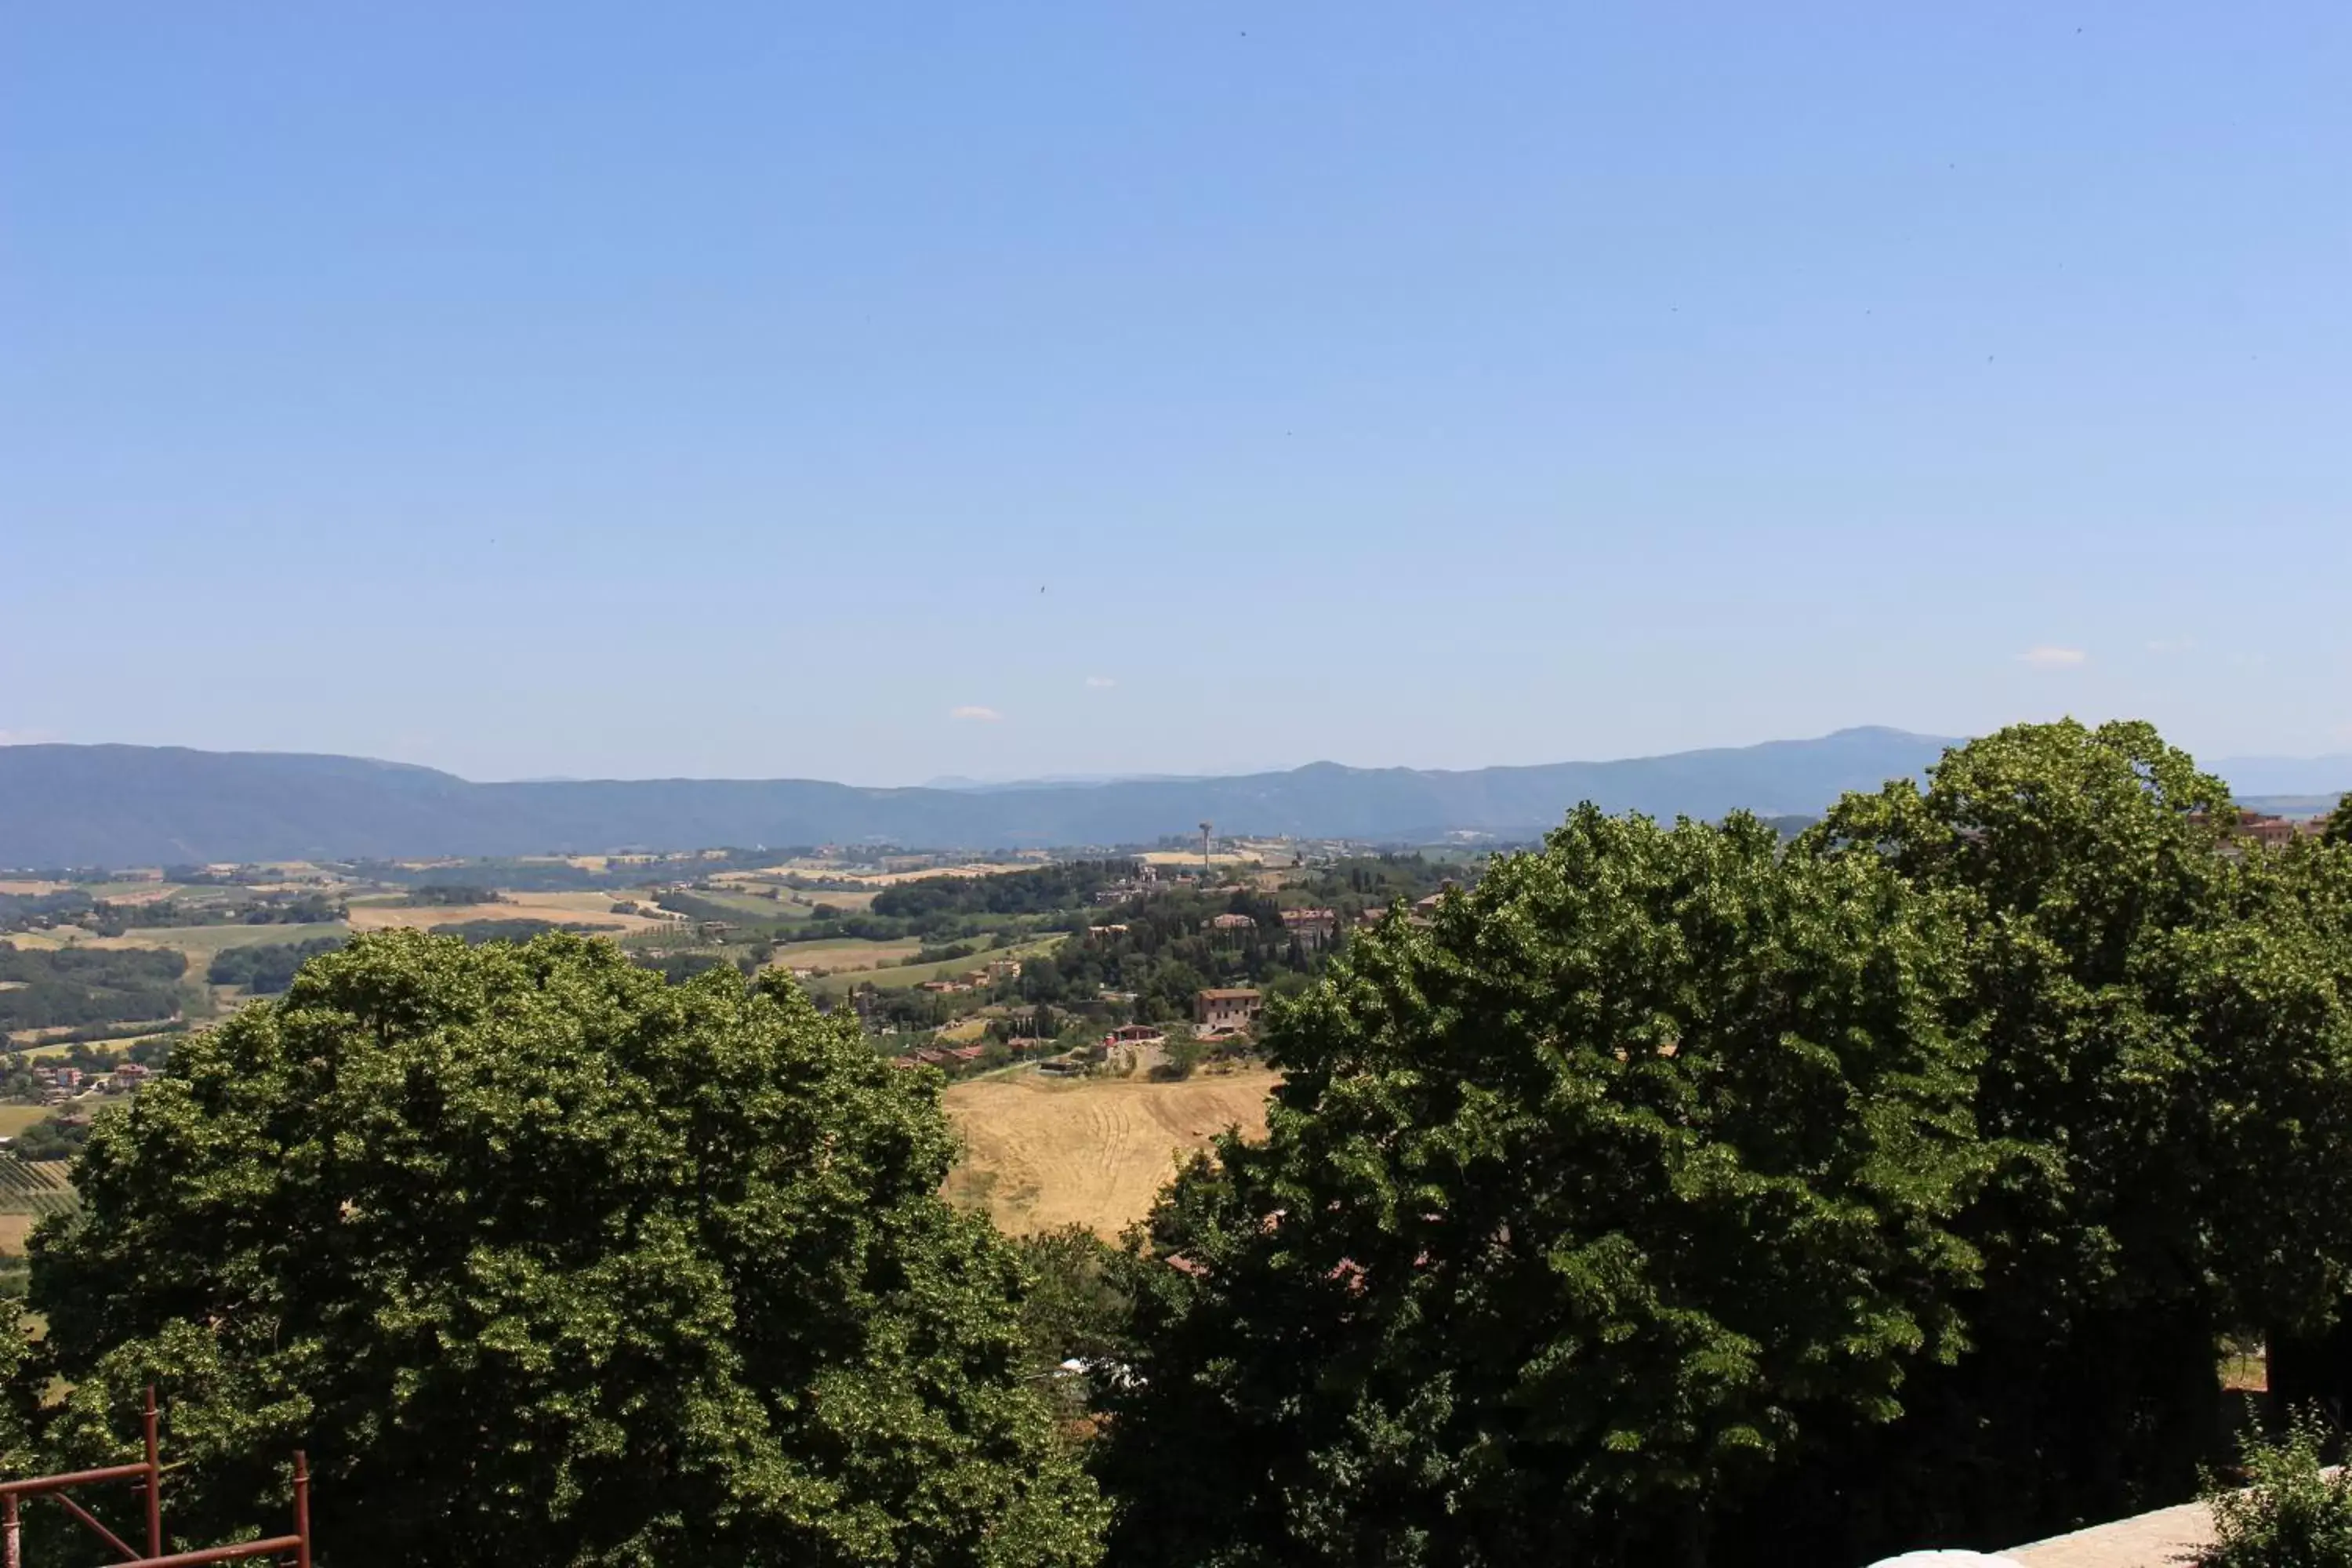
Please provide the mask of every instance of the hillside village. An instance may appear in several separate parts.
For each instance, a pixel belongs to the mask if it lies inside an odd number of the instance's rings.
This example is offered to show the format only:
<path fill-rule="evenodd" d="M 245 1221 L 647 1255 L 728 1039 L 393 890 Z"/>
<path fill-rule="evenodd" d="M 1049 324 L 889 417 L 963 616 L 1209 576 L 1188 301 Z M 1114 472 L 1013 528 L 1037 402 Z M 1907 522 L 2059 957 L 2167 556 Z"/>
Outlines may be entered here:
<path fill-rule="evenodd" d="M 684 856 L 557 857 L 508 861 L 325 862 L 34 871 L 0 879 L 0 1020 L 18 1070 L 0 1079 L 0 1101 L 46 1111 L 5 1125 L 43 1150 L 69 1149 L 86 1131 L 89 1107 L 135 1089 L 178 1037 L 287 986 L 299 963 L 362 931 L 405 926 L 489 942 L 559 929 L 610 938 L 641 964 L 680 979 L 714 966 L 788 972 L 830 1009 L 852 1009 L 885 1055 L 959 1077 L 1024 1062 L 1061 1078 L 1108 1074 L 1180 1077 L 1246 1058 L 1265 1000 L 1305 983 L 1340 944 L 1346 927 L 1379 920 L 1397 899 L 1431 903 L 1436 889 L 1475 875 L 1465 856 L 1382 853 L 1337 841 L 1196 841 L 1097 858 L 1011 857 L 828 846 L 782 855 L 719 849 Z"/>
<path fill-rule="evenodd" d="M 1497 866 L 1489 850 L 1205 839 L 1193 846 L 1005 858 L 825 846 L 787 856 L 729 848 L 685 856 L 551 857 L 505 861 L 318 862 L 34 873 L 0 880 L 0 1015 L 9 1025 L 0 1118 L 0 1297 L 26 1289 L 26 1243 L 32 1226 L 79 1205 L 68 1163 L 107 1106 L 140 1094 L 181 1043 L 289 986 L 302 964 L 371 931 L 421 929 L 479 948 L 556 931 L 606 939 L 635 966 L 683 983 L 711 971 L 788 976 L 900 1071 L 938 1073 L 964 1152 L 942 1189 L 950 1199 L 1044 1247 L 1071 1225 L 1108 1238 L 1157 1212 L 1171 1162 L 1232 1129 L 1264 1137 L 1266 1093 L 1278 1080 L 1258 1051 L 1267 1009 L 1305 990 L 1356 942 L 1392 921 L 1435 932 L 1448 900 L 1477 887 Z M 2326 819 L 2245 810 L 2216 846 L 2216 862 L 2267 863 L 2322 832 Z M 1353 1252 L 1333 1263 L 1328 1279 L 1344 1293 L 1368 1290 L 1369 1268 Z M 1181 1248 L 1164 1261 L 1187 1279 L 1208 1279 L 1207 1268 Z M 2182 817 L 2190 831 L 2209 826 L 2201 810 Z"/>

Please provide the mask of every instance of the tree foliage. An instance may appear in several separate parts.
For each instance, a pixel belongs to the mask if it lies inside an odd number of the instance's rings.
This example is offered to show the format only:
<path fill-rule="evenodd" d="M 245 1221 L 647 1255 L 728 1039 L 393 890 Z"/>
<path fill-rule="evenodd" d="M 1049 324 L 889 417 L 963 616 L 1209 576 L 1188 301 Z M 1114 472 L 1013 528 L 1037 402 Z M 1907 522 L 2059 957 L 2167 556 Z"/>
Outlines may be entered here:
<path fill-rule="evenodd" d="M 162 949 L 22 949 L 0 940 L 0 1030 L 99 1024 L 131 1019 L 164 1019 L 177 1015 L 182 1000 L 179 984 L 188 966 L 184 954 Z"/>
<path fill-rule="evenodd" d="M 976 877 L 952 875 L 916 879 L 884 888 L 873 900 L 871 909 L 876 916 L 918 921 L 934 914 L 1045 914 L 1086 909 L 1103 887 L 1132 879 L 1139 873 L 1139 862 L 1128 859 L 1067 861 L 1029 869 Z"/>
<path fill-rule="evenodd" d="M 343 944 L 344 938 L 331 935 L 292 943 L 259 943 L 221 950 L 210 962 L 206 974 L 207 983 L 217 985 L 243 985 L 255 994 L 274 994 L 287 990 L 304 963 Z"/>
<path fill-rule="evenodd" d="M 1148 1253 L 1133 1262 L 1139 1339 L 1134 1382 L 1117 1393 L 1105 1475 L 1130 1498 L 1114 1550 L 1120 1563 L 1559 1563 L 1579 1549 L 1664 1562 L 1699 1551 L 1710 1514 L 1806 1441 L 1812 1424 L 1887 1420 L 1911 1369 L 1959 1348 L 1951 1301 L 1977 1262 L 1949 1226 L 1978 1167 L 1967 1110 L 1971 1045 L 1948 1028 L 1940 1005 L 1955 942 L 1933 906 L 1872 858 L 1780 858 L 1777 835 L 1752 818 L 1666 829 L 1584 808 L 1533 855 L 1500 859 L 1475 892 L 1450 900 L 1427 932 L 1397 920 L 1357 941 L 1327 985 L 1275 1016 L 1266 1047 L 1286 1072 L 1263 1145 L 1230 1139 L 1183 1173 L 1150 1218 Z"/>
<path fill-rule="evenodd" d="M 366 936 L 307 965 L 288 993 L 176 1047 L 164 1075 L 124 1111 L 101 1117 L 75 1171 L 86 1206 L 36 1237 L 32 1299 L 52 1323 L 48 1350 L 74 1390 L 52 1426 L 61 1458 L 100 1459 L 123 1452 L 140 1384 L 163 1384 L 175 1458 L 174 1528 L 206 1540 L 278 1510 L 285 1450 L 306 1446 L 318 1476 L 317 1525 L 336 1563 L 1062 1564 L 1092 1562 L 1104 1510 L 1023 1374 L 1019 1262 L 982 1220 L 951 1212 L 937 1195 L 954 1146 L 926 1076 L 896 1073 L 784 981 L 748 986 L 729 968 L 673 986 L 604 944 L 558 933 L 516 947 L 400 932 Z"/>

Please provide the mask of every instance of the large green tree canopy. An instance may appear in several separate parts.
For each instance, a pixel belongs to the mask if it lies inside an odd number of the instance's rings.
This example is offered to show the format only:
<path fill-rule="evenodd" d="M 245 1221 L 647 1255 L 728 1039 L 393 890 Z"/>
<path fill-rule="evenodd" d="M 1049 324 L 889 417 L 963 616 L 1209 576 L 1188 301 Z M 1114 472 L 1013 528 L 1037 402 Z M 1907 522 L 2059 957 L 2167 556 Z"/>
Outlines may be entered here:
<path fill-rule="evenodd" d="M 1131 1266 L 1137 1378 L 1117 1388 L 1105 1474 L 1129 1498 L 1118 1550 L 1146 1563 L 1855 1562 L 1920 1543 L 2003 1545 L 2193 1494 L 2198 1462 L 2223 1457 L 2216 1342 L 2230 1332 L 2316 1329 L 2341 1312 L 2352 1248 L 2352 848 L 2305 840 L 2275 851 L 2233 837 L 2226 791 L 2144 724 L 2017 726 L 1948 752 L 1930 777 L 1847 799 L 1783 853 L 1754 821 L 1661 828 L 1581 811 L 1536 855 L 1507 858 L 1423 931 L 1392 920 L 1272 1026 L 1271 1047 L 1288 1073 L 1262 1147 L 1229 1141 L 1166 1194 Z M 2314 1352 L 2315 1384 L 2352 1364 Z"/>
<path fill-rule="evenodd" d="M 2339 798 L 2338 803 L 2326 818 L 2323 830 L 2323 837 L 2328 844 L 2352 846 L 2352 793 L 2348 793 Z"/>
<path fill-rule="evenodd" d="M 118 1452 L 142 1382 L 160 1382 L 168 1401 L 175 1530 L 201 1540 L 278 1513 L 286 1449 L 310 1450 L 323 1560 L 332 1563 L 1065 1564 L 1095 1560 L 1105 1511 L 1021 1369 L 1017 1262 L 983 1220 L 953 1213 L 937 1196 L 953 1145 L 925 1075 L 891 1072 L 846 1024 L 821 1016 L 794 987 L 718 972 L 672 986 L 604 944 L 553 934 L 518 947 L 396 932 L 311 961 L 288 993 L 178 1047 L 162 1080 L 97 1127 L 76 1171 L 85 1208 L 36 1238 L 33 1289 L 58 1369 L 76 1385 L 55 1435 L 68 1457 Z"/>
<path fill-rule="evenodd" d="M 1141 1349 L 1115 1405 L 1107 1473 L 1133 1500 L 1117 1535 L 1116 1560 L 1139 1563 L 1567 1563 L 1599 1545 L 1655 1562 L 1697 1551 L 1708 1514 L 1823 1422 L 1835 1426 L 1893 1416 L 1908 1368 L 1957 1350 L 1950 1304 L 1976 1261 L 1949 1228 L 1978 1160 L 1967 1107 L 1973 1046 L 1946 1026 L 1955 936 L 1895 872 L 1869 858 L 1782 858 L 1773 831 L 1752 818 L 1664 829 L 1582 809 L 1536 854 L 1503 858 L 1474 892 L 1449 900 L 1427 931 L 1397 918 L 1356 942 L 1333 981 L 1276 1018 L 1267 1045 L 1285 1072 L 1263 1145 L 1230 1140 L 1183 1174 L 1151 1219 L 1152 1255 L 1134 1266 Z"/>
<path fill-rule="evenodd" d="M 1916 1400 L 1902 1438 L 1874 1443 L 1847 1468 L 1855 1490 L 1912 1529 L 1998 1542 L 2185 1496 L 2221 1421 L 2212 1356 L 2221 1332 L 2324 1315 L 2341 1289 L 2352 1243 L 2352 975 L 2341 920 L 2344 859 L 2305 846 L 2282 856 L 2227 837 L 2234 814 L 2222 785 L 2143 723 L 2067 723 L 2013 727 L 1950 752 L 1924 789 L 1906 780 L 1839 805 L 1799 852 L 1887 863 L 1952 911 L 1968 931 L 1965 980 L 1952 1005 L 1984 1046 L 1973 1109 L 1996 1169 L 1958 1225 L 1985 1259 L 1982 1285 L 1965 1302 L 1974 1352 Z"/>

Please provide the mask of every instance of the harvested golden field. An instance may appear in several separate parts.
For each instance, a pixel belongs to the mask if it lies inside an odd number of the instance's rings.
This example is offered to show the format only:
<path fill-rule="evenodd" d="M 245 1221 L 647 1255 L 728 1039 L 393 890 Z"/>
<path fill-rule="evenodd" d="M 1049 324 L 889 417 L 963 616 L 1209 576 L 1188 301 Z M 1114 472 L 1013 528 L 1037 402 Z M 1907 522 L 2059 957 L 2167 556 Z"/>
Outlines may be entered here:
<path fill-rule="evenodd" d="M 28 931 L 11 932 L 0 939 L 21 950 L 54 951 L 73 944 L 87 934 L 79 928 L 68 927 L 41 931 Z"/>
<path fill-rule="evenodd" d="M 110 895 L 107 901 L 114 905 L 131 906 L 157 903 L 174 897 L 182 889 L 176 886 L 157 884 Z M 191 903 L 199 902 L 201 899 L 190 899 Z"/>
<path fill-rule="evenodd" d="M 350 907 L 350 923 L 355 931 L 406 927 L 422 929 L 481 921 L 528 920 L 591 926 L 614 934 L 676 927 L 677 921 L 610 912 L 615 895 L 593 891 L 507 892 L 500 902 L 454 906 L 410 906 L 403 904 L 352 903 Z"/>
<path fill-rule="evenodd" d="M 887 965 L 894 965 L 920 952 L 922 944 L 915 940 L 887 942 L 844 939 L 836 941 L 784 943 L 777 945 L 774 961 L 768 967 L 793 970 L 822 970 L 829 973 L 869 970 Z M 978 960 L 965 960 L 964 967 L 978 967 Z"/>
<path fill-rule="evenodd" d="M 803 910 L 813 910 L 819 903 L 852 914 L 869 913 L 879 889 L 856 891 L 792 889 L 785 895 Z"/>
<path fill-rule="evenodd" d="M 38 897 L 66 890 L 69 884 L 60 882 L 20 879 L 0 879 L 0 894 Z"/>
<path fill-rule="evenodd" d="M 833 866 L 795 863 L 765 869 L 761 874 L 772 876 L 796 875 L 805 878 L 848 881 L 877 889 L 910 881 L 940 877 L 982 877 L 1037 868 L 1041 861 L 1008 861 L 1004 862 L 973 862 L 891 872 L 866 872 L 847 870 Z M 810 898 L 831 902 L 833 895 L 815 889 L 807 889 Z"/>
<path fill-rule="evenodd" d="M 348 935 L 349 928 L 341 921 L 302 924 L 228 925 L 133 928 L 118 938 L 88 937 L 78 932 L 80 946 L 103 949 L 161 948 L 181 952 L 190 962 L 191 978 L 200 981 L 213 956 L 228 948 L 265 944 L 289 944 L 322 937 Z"/>
<path fill-rule="evenodd" d="M 1108 1239 L 1144 1215 L 1181 1154 L 1206 1147 L 1213 1137 L 1231 1124 L 1255 1137 L 1265 1131 L 1265 1096 L 1279 1078 L 1271 1069 L 1251 1068 L 1171 1083 L 1111 1078 L 1061 1081 L 1028 1069 L 956 1084 L 946 1091 L 943 1103 L 966 1142 L 967 1152 L 947 1181 L 946 1194 L 958 1205 L 986 1209 L 1001 1229 L 1026 1234 L 1077 1222 Z"/>

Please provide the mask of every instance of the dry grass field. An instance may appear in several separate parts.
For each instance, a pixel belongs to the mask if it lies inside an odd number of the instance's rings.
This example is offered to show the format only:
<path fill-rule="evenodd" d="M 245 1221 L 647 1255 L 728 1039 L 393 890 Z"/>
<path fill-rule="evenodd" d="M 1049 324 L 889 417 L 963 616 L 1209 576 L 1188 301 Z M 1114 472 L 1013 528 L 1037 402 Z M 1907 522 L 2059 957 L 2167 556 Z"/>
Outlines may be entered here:
<path fill-rule="evenodd" d="M 1181 1154 L 1201 1149 L 1228 1125 L 1239 1125 L 1248 1136 L 1264 1131 L 1266 1093 L 1278 1079 L 1270 1069 L 1253 1068 L 1173 1083 L 1108 1079 L 1060 1081 L 1027 1069 L 952 1085 L 944 1095 L 945 1107 L 965 1139 L 967 1154 L 950 1176 L 946 1191 L 951 1202 L 987 1210 L 1001 1229 L 1024 1234 L 1076 1222 L 1108 1238 L 1144 1215 Z"/>
<path fill-rule="evenodd" d="M 0 1137 L 15 1137 L 29 1126 L 50 1114 L 50 1109 L 44 1105 L 0 1104 Z"/>
<path fill-rule="evenodd" d="M 81 934 L 79 945 L 94 948 L 161 948 L 177 950 L 188 957 L 193 973 L 199 979 L 213 957 L 225 949 L 261 944 L 295 943 L 320 937 L 347 935 L 349 929 L 342 921 L 317 923 L 133 928 L 119 937 L 99 938 Z"/>
<path fill-rule="evenodd" d="M 877 942 L 845 939 L 835 942 L 795 942 L 778 945 L 772 967 L 798 970 L 821 969 L 830 973 L 873 969 L 887 964 L 894 964 L 919 952 L 922 945 L 919 941 Z"/>
<path fill-rule="evenodd" d="M 602 890 L 544 892 L 509 892 L 497 903 L 453 906 L 412 906 L 396 903 L 353 902 L 350 907 L 351 928 L 360 931 L 405 927 L 423 929 L 479 921 L 539 920 L 555 923 L 588 925 L 615 934 L 674 927 L 675 921 L 610 912 L 617 896 Z"/>
<path fill-rule="evenodd" d="M 812 911 L 816 904 L 822 904 L 853 914 L 869 913 L 879 889 L 857 891 L 793 889 L 786 896 L 804 900 L 801 907 Z"/>
<path fill-rule="evenodd" d="M 60 1060 L 69 1056 L 74 1047 L 71 1043 L 35 1044 L 26 1045 L 15 1053 L 20 1058 L 30 1061 Z M 146 1040 L 168 1037 L 163 1030 L 152 1034 L 133 1036 L 89 1043 L 92 1048 L 105 1054 L 119 1056 L 131 1046 Z M 226 1010 L 232 1012 L 237 1002 L 247 998 L 240 987 L 210 987 L 217 998 L 227 1004 Z M 0 1124 L 0 1135 L 10 1135 L 5 1124 Z"/>
<path fill-rule="evenodd" d="M 29 931 L 11 932 L 0 939 L 23 951 L 54 951 L 75 944 L 77 941 L 86 938 L 88 933 L 77 928 L 53 929 L 44 931 Z"/>
<path fill-rule="evenodd" d="M 106 901 L 118 906 L 132 906 L 159 903 L 185 890 L 195 894 L 188 900 L 192 903 L 201 901 L 203 889 L 184 889 L 176 885 L 152 884 L 121 891 L 109 896 Z"/>

